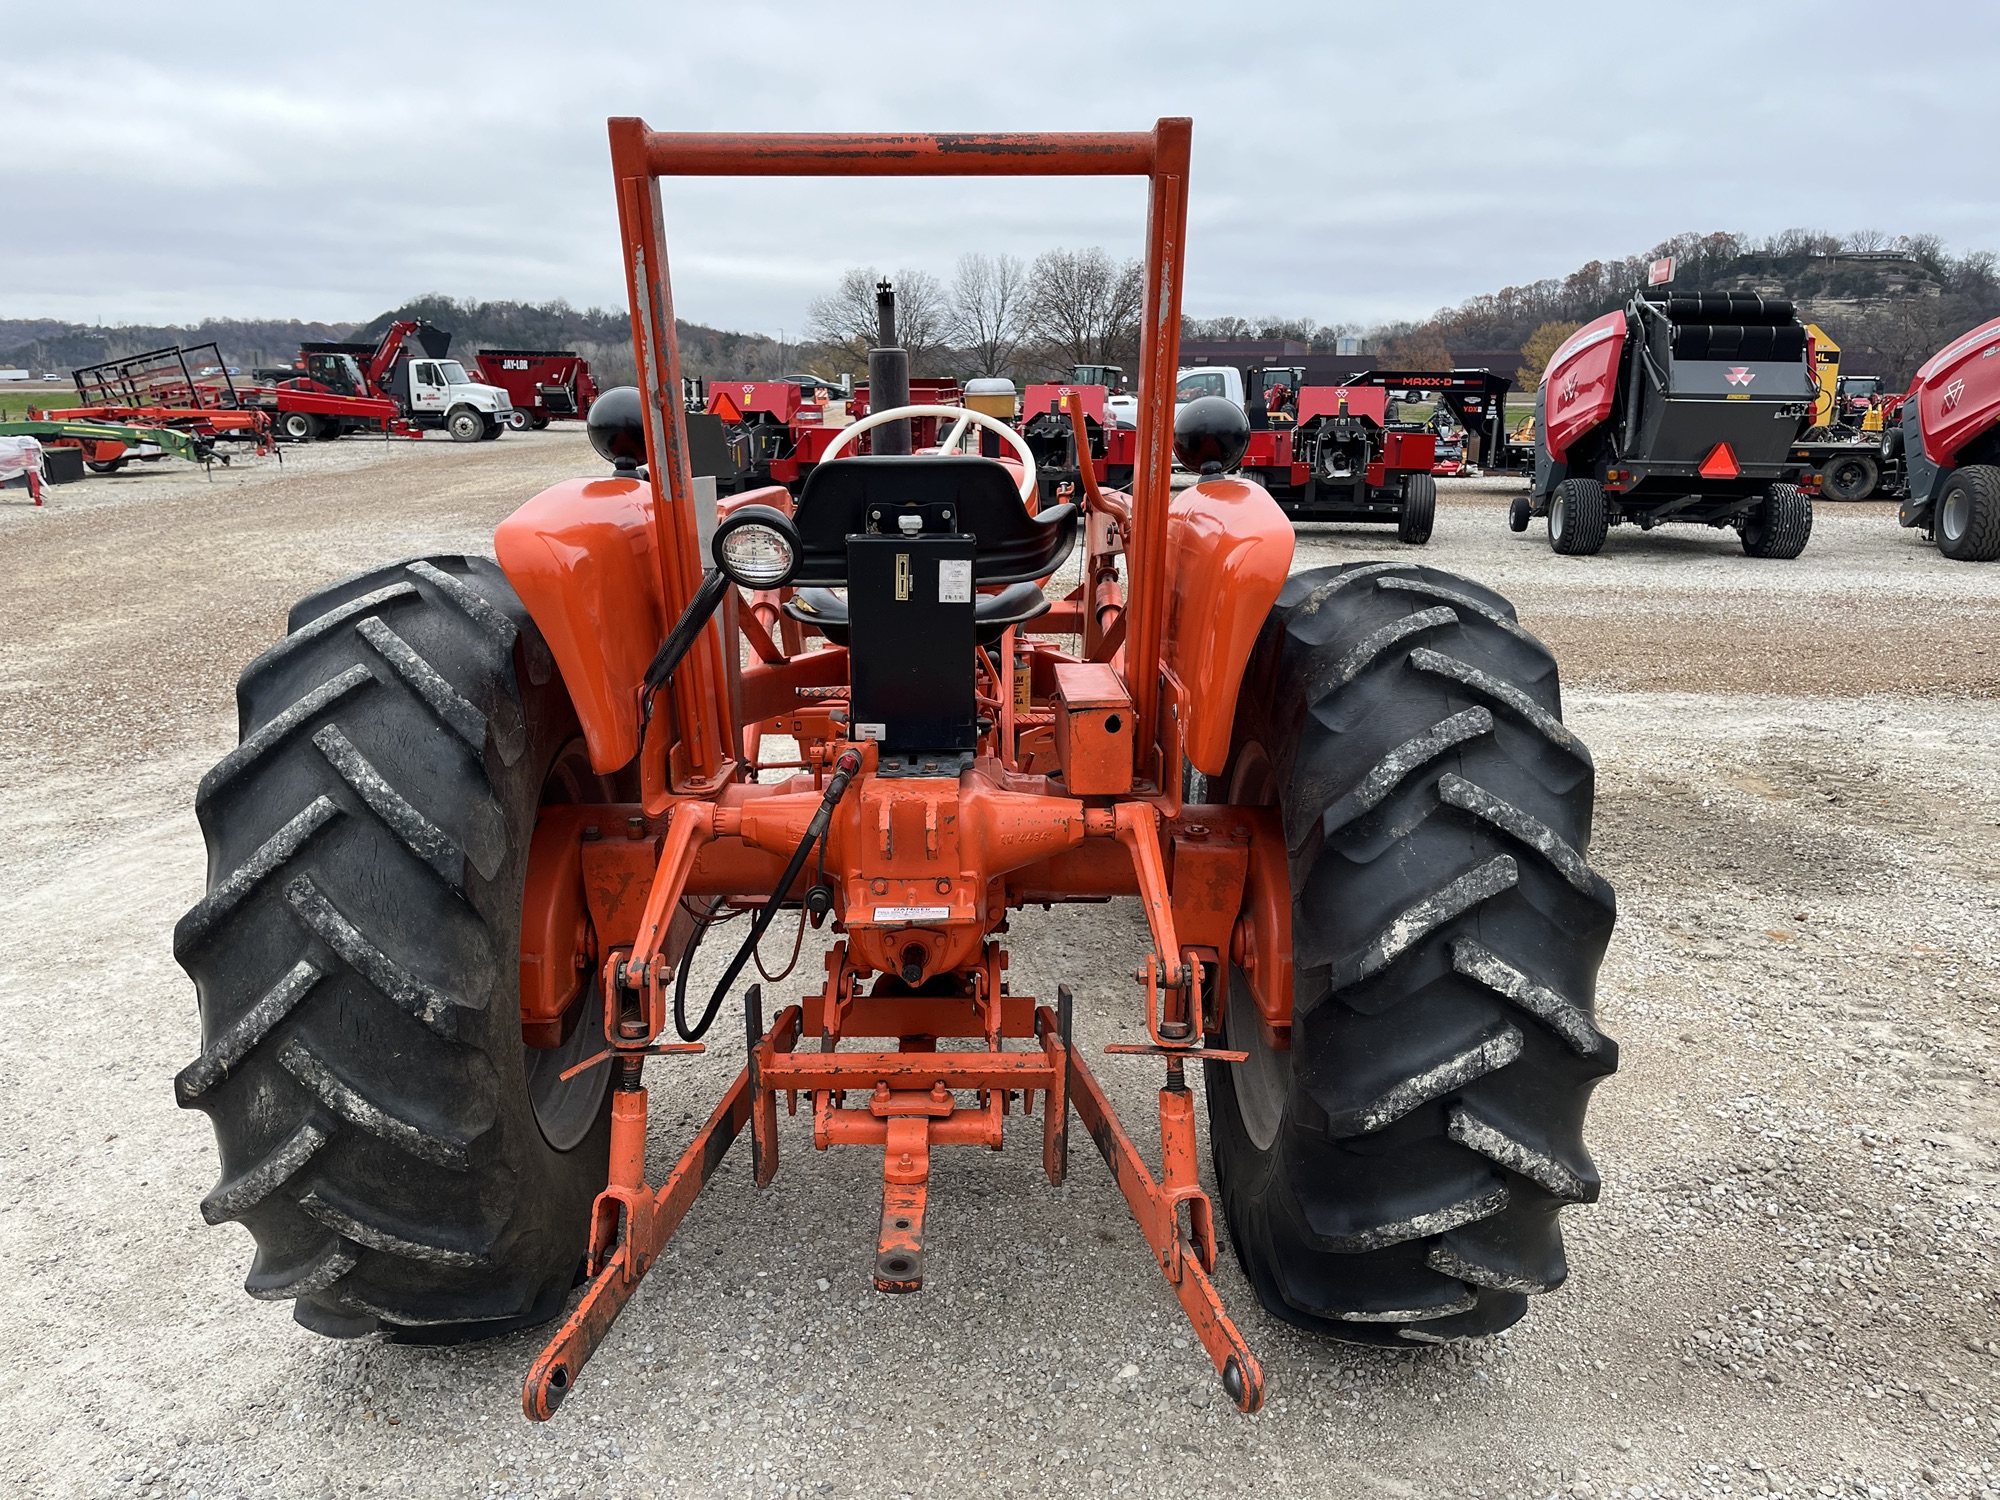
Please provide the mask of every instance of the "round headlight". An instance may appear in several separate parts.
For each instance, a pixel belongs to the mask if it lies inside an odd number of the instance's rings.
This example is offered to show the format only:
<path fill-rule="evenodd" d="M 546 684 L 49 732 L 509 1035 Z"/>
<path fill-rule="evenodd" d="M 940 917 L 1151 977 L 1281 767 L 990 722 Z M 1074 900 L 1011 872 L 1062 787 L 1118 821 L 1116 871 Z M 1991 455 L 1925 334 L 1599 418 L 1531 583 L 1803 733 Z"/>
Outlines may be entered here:
<path fill-rule="evenodd" d="M 747 506 L 733 514 L 717 528 L 712 549 L 715 563 L 730 580 L 749 589 L 769 589 L 783 586 L 797 572 L 801 551 L 798 535 L 789 517 L 769 506 Z"/>

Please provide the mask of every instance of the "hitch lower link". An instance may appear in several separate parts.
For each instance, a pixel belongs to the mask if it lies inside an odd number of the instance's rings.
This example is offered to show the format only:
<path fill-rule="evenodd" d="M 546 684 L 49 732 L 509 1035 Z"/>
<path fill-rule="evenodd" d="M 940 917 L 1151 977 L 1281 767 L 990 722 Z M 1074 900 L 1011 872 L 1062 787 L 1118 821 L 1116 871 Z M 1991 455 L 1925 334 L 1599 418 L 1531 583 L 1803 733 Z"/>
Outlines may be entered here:
<path fill-rule="evenodd" d="M 523 1411 L 536 1422 L 552 1415 L 747 1123 L 750 1128 L 755 1183 L 764 1188 L 777 1174 L 777 1098 L 795 1111 L 801 1092 L 810 1098 L 815 1146 L 871 1144 L 883 1147 L 883 1205 L 873 1282 L 883 1292 L 914 1292 L 923 1282 L 923 1227 L 932 1145 L 1001 1146 L 1002 1118 L 1017 1100 L 1025 1116 L 1041 1094 L 1044 1170 L 1053 1185 L 1068 1173 L 1068 1118 L 1072 1108 L 1097 1146 L 1232 1402 L 1245 1413 L 1262 1407 L 1265 1377 L 1212 1285 L 1217 1247 L 1212 1206 L 1199 1181 L 1193 1103 L 1183 1071 L 1189 1058 L 1239 1062 L 1245 1054 L 1190 1045 L 1200 1035 L 1198 962 L 1169 975 L 1150 957 L 1144 978 L 1152 1043 L 1108 1046 L 1107 1053 L 1160 1056 L 1168 1076 L 1158 1096 L 1162 1159 L 1157 1179 L 1120 1122 L 1098 1079 L 1072 1046 L 1072 992 L 1062 985 L 1055 1010 L 981 984 L 965 999 L 857 996 L 835 964 L 828 996 L 785 1008 L 766 1031 L 758 986 L 745 993 L 747 1063 L 658 1189 L 643 1181 L 648 1097 L 640 1079 L 645 1055 L 700 1050 L 699 1045 L 653 1044 L 643 1026 L 633 1025 L 605 1055 L 614 1065 L 610 1181 L 593 1208 L 585 1289 L 578 1304 L 532 1366 L 523 1387 Z M 838 1051 L 841 1036 L 894 1037 L 897 1051 Z M 936 1036 L 983 1036 L 987 1050 L 936 1051 Z M 911 1034 L 906 1010 L 914 1004 L 932 1007 L 927 1034 Z M 797 1050 L 808 1018 L 819 1035 L 819 1050 Z M 1030 1049 L 1001 1050 L 1002 1035 L 1034 1039 Z"/>

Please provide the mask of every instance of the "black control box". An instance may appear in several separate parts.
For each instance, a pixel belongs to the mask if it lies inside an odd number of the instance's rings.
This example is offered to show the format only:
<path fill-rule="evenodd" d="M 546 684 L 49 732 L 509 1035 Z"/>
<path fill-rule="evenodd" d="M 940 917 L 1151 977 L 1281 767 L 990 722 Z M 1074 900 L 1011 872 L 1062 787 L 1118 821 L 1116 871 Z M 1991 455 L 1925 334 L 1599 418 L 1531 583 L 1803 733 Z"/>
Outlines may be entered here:
<path fill-rule="evenodd" d="M 959 755 L 976 749 L 974 536 L 932 533 L 848 536 L 848 600 L 850 625 L 851 733 L 855 739 L 879 739 L 884 764 L 893 758 L 907 764 L 950 757 L 949 774 L 956 774 Z"/>

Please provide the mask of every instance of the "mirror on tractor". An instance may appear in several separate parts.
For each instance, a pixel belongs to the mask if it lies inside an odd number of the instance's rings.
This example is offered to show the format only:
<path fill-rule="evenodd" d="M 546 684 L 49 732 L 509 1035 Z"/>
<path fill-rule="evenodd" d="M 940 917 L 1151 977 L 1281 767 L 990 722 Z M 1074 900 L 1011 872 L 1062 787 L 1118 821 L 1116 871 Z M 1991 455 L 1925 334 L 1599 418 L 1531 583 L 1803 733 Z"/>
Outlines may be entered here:
<path fill-rule="evenodd" d="M 1206 396 L 1186 403 L 1174 419 L 1174 446 L 1176 458 L 1182 467 L 1205 477 L 1230 472 L 1240 463 L 1249 445 L 1250 425 L 1242 407 L 1222 396 Z"/>
<path fill-rule="evenodd" d="M 606 391 L 592 403 L 586 422 L 589 439 L 595 450 L 621 474 L 631 474 L 647 461 L 647 453 L 641 392 L 634 386 L 619 386 Z"/>

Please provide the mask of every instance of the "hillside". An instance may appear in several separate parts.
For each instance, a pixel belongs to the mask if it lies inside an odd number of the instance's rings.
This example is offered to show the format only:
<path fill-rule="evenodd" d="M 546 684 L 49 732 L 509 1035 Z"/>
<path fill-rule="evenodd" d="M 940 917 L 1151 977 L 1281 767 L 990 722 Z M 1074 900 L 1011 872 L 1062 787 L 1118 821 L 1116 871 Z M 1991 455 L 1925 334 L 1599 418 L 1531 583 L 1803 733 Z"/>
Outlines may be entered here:
<path fill-rule="evenodd" d="M 395 320 L 422 317 L 453 334 L 453 351 L 468 355 L 483 347 L 574 349 L 591 361 L 600 387 L 630 382 L 634 377 L 628 313 L 594 308 L 579 310 L 562 301 L 540 304 L 462 300 L 428 294 L 362 323 L 211 319 L 192 326 L 160 325 L 89 326 L 48 319 L 0 320 L 0 366 L 61 371 L 164 347 L 217 343 L 226 362 L 244 369 L 291 362 L 303 341 L 373 341 Z M 766 337 L 680 322 L 677 326 L 685 374 L 704 378 L 778 375 L 782 373 L 781 353 L 796 361 L 798 350 Z"/>
<path fill-rule="evenodd" d="M 1900 385 L 1921 361 L 1955 334 L 2000 314 L 2000 274 L 1989 251 L 1951 256 L 1934 236 L 1857 235 L 1846 239 L 1797 229 L 1761 242 L 1727 233 L 1677 236 L 1640 255 L 1589 263 L 1568 274 L 1474 298 L 1441 311 L 1403 336 L 1414 341 L 1428 335 L 1451 350 L 1518 350 L 1543 324 L 1584 322 L 1622 305 L 1656 259 L 1672 255 L 1676 261 L 1675 290 L 1747 290 L 1791 298 L 1843 348 L 1843 369 L 1884 374 Z"/>

